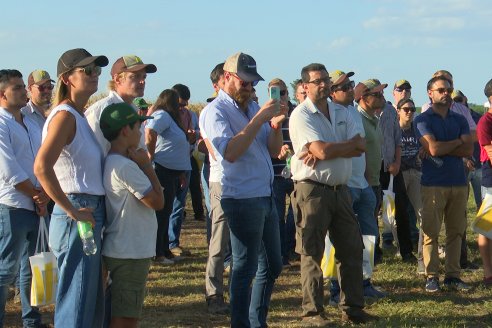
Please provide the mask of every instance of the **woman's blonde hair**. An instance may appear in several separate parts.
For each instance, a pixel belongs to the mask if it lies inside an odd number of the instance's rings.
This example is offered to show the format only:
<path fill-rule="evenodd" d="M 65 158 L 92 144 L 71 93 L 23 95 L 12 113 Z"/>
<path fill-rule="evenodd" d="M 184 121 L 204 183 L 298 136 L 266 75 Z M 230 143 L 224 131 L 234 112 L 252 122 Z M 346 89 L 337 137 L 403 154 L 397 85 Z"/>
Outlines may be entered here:
<path fill-rule="evenodd" d="M 62 102 L 68 98 L 68 86 L 64 83 L 62 77 L 66 74 L 68 74 L 72 72 L 70 71 L 65 73 L 64 73 L 58 78 L 53 95 L 53 98 L 51 108 L 52 109 L 59 105 Z"/>

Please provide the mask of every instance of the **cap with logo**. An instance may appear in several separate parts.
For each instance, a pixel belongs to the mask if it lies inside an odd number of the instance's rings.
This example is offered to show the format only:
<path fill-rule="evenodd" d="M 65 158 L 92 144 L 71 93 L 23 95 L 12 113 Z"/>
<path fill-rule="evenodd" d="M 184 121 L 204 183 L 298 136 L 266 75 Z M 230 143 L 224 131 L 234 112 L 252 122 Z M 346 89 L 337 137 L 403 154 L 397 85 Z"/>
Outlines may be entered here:
<path fill-rule="evenodd" d="M 30 87 L 35 84 L 37 85 L 41 85 L 49 81 L 54 83 L 55 81 L 51 79 L 49 74 L 47 71 L 41 70 L 36 70 L 32 72 L 31 72 L 28 77 L 28 87 Z"/>
<path fill-rule="evenodd" d="M 131 124 L 137 121 L 144 121 L 147 119 L 152 119 L 152 116 L 142 116 L 138 114 L 132 106 L 128 104 L 123 102 L 124 103 L 118 103 L 112 104 L 104 108 L 100 118 L 100 127 L 103 135 L 107 135 L 109 133 L 117 131 L 126 125 Z"/>
<path fill-rule="evenodd" d="M 492 96 L 492 79 L 490 80 L 489 80 L 485 86 L 484 91 L 485 96 L 488 98 Z"/>
<path fill-rule="evenodd" d="M 250 56 L 241 52 L 239 52 L 227 58 L 223 70 L 225 71 L 237 74 L 238 77 L 245 82 L 264 81 L 264 80 L 257 72 L 256 61 Z"/>
<path fill-rule="evenodd" d="M 124 72 L 135 72 L 144 69 L 146 73 L 154 73 L 157 71 L 157 67 L 153 64 L 144 64 L 142 60 L 138 56 L 132 55 L 129 55 L 118 58 L 113 65 L 111 71 L 111 76 Z"/>
<path fill-rule="evenodd" d="M 355 96 L 355 100 L 358 101 L 366 94 L 379 92 L 385 89 L 388 85 L 386 84 L 381 84 L 379 80 L 377 79 L 369 79 L 358 83 L 354 90 Z"/>
<path fill-rule="evenodd" d="M 404 79 L 402 79 L 395 82 L 394 89 L 406 87 L 411 89 L 411 85 L 410 82 Z"/>
<path fill-rule="evenodd" d="M 87 50 L 80 48 L 69 50 L 62 54 L 62 55 L 58 61 L 57 70 L 57 76 L 59 77 L 63 74 L 77 67 L 83 67 L 93 63 L 97 66 L 102 67 L 107 66 L 109 62 L 107 57 L 103 55 L 96 56 L 92 56 Z"/>
<path fill-rule="evenodd" d="M 331 72 L 330 71 L 329 75 L 332 82 L 332 86 L 334 86 L 343 84 L 345 84 L 343 83 L 356 73 L 353 72 L 348 72 L 346 73 L 340 70 L 336 70 Z"/>
<path fill-rule="evenodd" d="M 133 100 L 133 104 L 137 107 L 141 109 L 147 109 L 149 107 L 147 102 L 146 102 L 144 98 L 136 98 Z"/>

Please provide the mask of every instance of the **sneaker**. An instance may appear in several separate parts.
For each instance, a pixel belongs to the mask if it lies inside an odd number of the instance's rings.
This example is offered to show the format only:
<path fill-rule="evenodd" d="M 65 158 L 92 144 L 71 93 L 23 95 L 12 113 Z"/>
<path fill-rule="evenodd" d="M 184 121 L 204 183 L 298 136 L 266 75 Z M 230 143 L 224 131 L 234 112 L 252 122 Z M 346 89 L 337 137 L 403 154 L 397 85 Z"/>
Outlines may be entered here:
<path fill-rule="evenodd" d="M 159 256 L 161 257 L 155 257 L 154 262 L 159 264 L 170 265 L 175 264 L 175 261 L 164 256 Z"/>
<path fill-rule="evenodd" d="M 370 283 L 366 286 L 364 286 L 364 297 L 366 298 L 375 299 L 379 299 L 383 298 L 387 296 L 387 294 L 375 288 L 372 284 L 373 283 Z"/>
<path fill-rule="evenodd" d="M 313 327 L 326 327 L 330 324 L 330 320 L 324 315 L 324 313 L 308 316 L 303 317 L 301 323 L 302 326 Z"/>
<path fill-rule="evenodd" d="M 349 314 L 345 312 L 342 313 L 342 317 L 341 318 L 342 322 L 352 324 L 362 324 L 367 323 L 371 321 L 377 321 L 379 318 L 376 316 L 370 314 L 362 310 L 356 314 Z"/>
<path fill-rule="evenodd" d="M 224 300 L 223 296 L 219 295 L 214 295 L 209 297 L 208 297 L 206 301 L 207 303 L 207 309 L 210 314 L 225 315 L 229 314 L 229 307 L 224 301 Z"/>
<path fill-rule="evenodd" d="M 462 270 L 469 271 L 474 271 L 479 269 L 479 266 L 469 261 L 468 261 L 465 263 L 460 265 Z"/>
<path fill-rule="evenodd" d="M 420 259 L 418 260 L 417 269 L 417 274 L 420 275 L 425 275 L 425 267 L 424 263 L 422 259 Z"/>
<path fill-rule="evenodd" d="M 426 292 L 432 293 L 440 291 L 439 281 L 437 277 L 430 277 L 432 278 L 427 278 L 425 288 Z"/>
<path fill-rule="evenodd" d="M 409 254 L 404 254 L 401 256 L 404 263 L 416 263 L 418 262 L 417 259 L 412 253 L 407 253 Z"/>
<path fill-rule="evenodd" d="M 448 290 L 453 290 L 462 292 L 466 292 L 470 290 L 471 286 L 467 284 L 462 280 L 460 278 L 452 277 L 448 277 L 444 279 L 444 287 Z"/>
<path fill-rule="evenodd" d="M 173 248 L 171 248 L 170 251 L 175 257 L 188 256 L 192 255 L 191 254 L 191 252 L 182 248 L 179 246 Z"/>

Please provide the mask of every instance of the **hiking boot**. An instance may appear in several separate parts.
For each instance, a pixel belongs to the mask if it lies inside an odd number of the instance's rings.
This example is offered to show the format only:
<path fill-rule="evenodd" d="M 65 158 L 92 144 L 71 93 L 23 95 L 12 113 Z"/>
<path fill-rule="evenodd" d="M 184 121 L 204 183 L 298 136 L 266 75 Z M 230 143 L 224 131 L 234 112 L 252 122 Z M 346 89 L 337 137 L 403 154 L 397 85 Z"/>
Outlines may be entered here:
<path fill-rule="evenodd" d="M 467 284 L 462 280 L 460 278 L 452 277 L 448 277 L 444 279 L 444 287 L 448 290 L 453 290 L 462 292 L 466 292 L 470 290 L 471 286 Z"/>
<path fill-rule="evenodd" d="M 326 327 L 330 324 L 330 320 L 323 314 L 325 313 L 319 313 L 321 314 L 317 314 L 303 317 L 301 323 L 302 326 L 311 327 Z"/>
<path fill-rule="evenodd" d="M 439 281 L 437 277 L 432 277 L 427 279 L 425 287 L 426 292 L 432 293 L 440 291 Z"/>
<path fill-rule="evenodd" d="M 225 315 L 229 314 L 229 308 L 228 304 L 225 303 L 224 300 L 223 296 L 219 295 L 215 295 L 208 297 L 206 300 L 208 313 L 213 314 L 221 315 Z"/>
<path fill-rule="evenodd" d="M 191 252 L 182 248 L 179 246 L 176 247 L 172 248 L 171 247 L 170 251 L 173 255 L 177 257 L 184 256 L 190 256 L 191 254 Z"/>
<path fill-rule="evenodd" d="M 362 324 L 367 323 L 371 321 L 377 321 L 379 318 L 376 316 L 370 314 L 362 310 L 356 314 L 349 314 L 345 312 L 342 313 L 342 317 L 341 318 L 342 322 L 346 323 L 355 324 Z"/>

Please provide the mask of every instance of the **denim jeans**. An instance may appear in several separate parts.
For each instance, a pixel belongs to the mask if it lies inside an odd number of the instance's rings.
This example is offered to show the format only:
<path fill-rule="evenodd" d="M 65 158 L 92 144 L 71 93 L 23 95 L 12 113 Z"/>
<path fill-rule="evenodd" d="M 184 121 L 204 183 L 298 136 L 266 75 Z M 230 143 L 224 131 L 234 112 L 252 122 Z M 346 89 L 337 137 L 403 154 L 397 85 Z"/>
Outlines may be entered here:
<path fill-rule="evenodd" d="M 273 193 L 277 212 L 279 219 L 279 228 L 281 248 L 281 253 L 284 263 L 288 260 L 290 251 L 293 250 L 292 246 L 295 246 L 295 227 L 293 216 L 292 206 L 289 204 L 287 215 L 285 218 L 286 196 L 290 199 L 290 195 L 293 190 L 293 181 L 290 179 L 286 179 L 282 177 L 275 177 L 273 183 Z M 294 243 L 291 243 L 293 239 Z"/>
<path fill-rule="evenodd" d="M 350 192 L 352 200 L 352 206 L 358 220 L 361 232 L 362 235 L 366 235 L 377 236 L 379 232 L 377 223 L 374 219 L 374 213 L 376 206 L 376 197 L 372 188 L 369 186 L 363 189 L 349 187 Z"/>
<path fill-rule="evenodd" d="M 3 327 L 3 322 L 5 311 L 5 307 L 8 294 L 8 288 L 15 280 L 20 268 L 20 293 L 22 308 L 22 318 L 24 327 L 36 327 L 40 324 L 41 316 L 37 308 L 30 306 L 31 278 L 31 271 L 29 263 L 25 263 L 25 255 L 31 256 L 34 255 L 39 227 L 39 218 L 35 212 L 26 209 L 16 208 L 0 204 L 0 327 Z"/>
<path fill-rule="evenodd" d="M 180 241 L 179 241 L 183 219 L 184 219 L 184 210 L 186 203 L 186 197 L 189 187 L 190 180 L 191 176 L 191 171 L 185 171 L 185 185 L 182 189 L 179 185 L 179 179 L 176 180 L 176 194 L 173 201 L 173 206 L 171 214 L 169 218 L 168 237 L 169 235 L 169 249 L 171 249 L 180 246 Z"/>
<path fill-rule="evenodd" d="M 79 328 L 86 327 L 100 327 L 103 321 L 104 311 L 101 252 L 101 231 L 106 217 L 104 197 L 85 194 L 68 194 L 68 199 L 75 208 L 89 208 L 93 210 L 92 214 L 96 223 L 93 229 L 94 237 L 97 247 L 97 252 L 93 255 L 85 255 L 82 248 L 82 242 L 77 229 L 77 222 L 71 219 L 62 208 L 55 204 L 53 211 L 50 226 L 49 244 L 57 260 L 59 275 L 58 287 L 57 291 L 54 320 L 55 327 L 75 327 Z"/>
<path fill-rule="evenodd" d="M 482 194 L 481 190 L 482 186 L 481 187 L 482 175 L 482 170 L 483 169 L 479 168 L 472 171 L 471 170 L 468 174 L 468 180 L 472 187 L 475 202 L 477 207 L 477 212 L 480 207 L 482 202 Z"/>
<path fill-rule="evenodd" d="M 233 258 L 233 264 L 230 286 L 231 327 L 267 327 L 266 320 L 271 296 L 274 284 L 282 269 L 282 261 L 280 251 L 280 243 L 277 212 L 274 204 L 273 197 L 260 197 L 245 199 L 221 199 L 221 205 L 229 224 Z M 254 278 L 252 289 L 251 287 Z"/>

